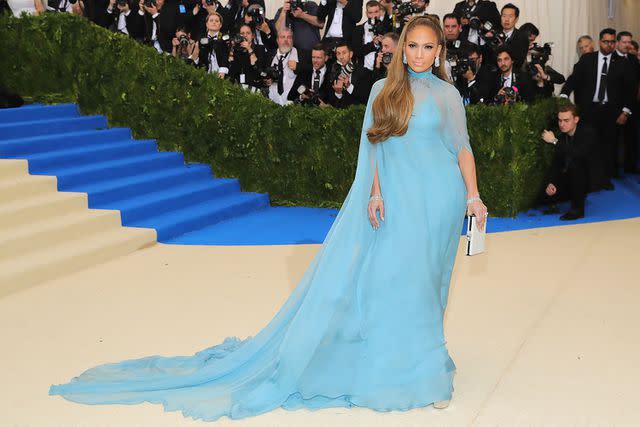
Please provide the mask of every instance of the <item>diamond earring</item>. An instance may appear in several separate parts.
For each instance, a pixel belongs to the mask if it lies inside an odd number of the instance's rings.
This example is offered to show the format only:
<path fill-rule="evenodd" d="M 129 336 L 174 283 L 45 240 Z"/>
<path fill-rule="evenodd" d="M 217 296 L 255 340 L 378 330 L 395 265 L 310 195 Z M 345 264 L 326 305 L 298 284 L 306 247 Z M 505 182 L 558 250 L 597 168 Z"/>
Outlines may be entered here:
<path fill-rule="evenodd" d="M 434 65 L 436 68 L 440 67 L 440 59 L 441 58 L 437 57 L 435 59 Z"/>
<path fill-rule="evenodd" d="M 407 64 L 407 61 L 406 54 L 403 54 L 403 58 L 402 62 L 405 64 Z"/>

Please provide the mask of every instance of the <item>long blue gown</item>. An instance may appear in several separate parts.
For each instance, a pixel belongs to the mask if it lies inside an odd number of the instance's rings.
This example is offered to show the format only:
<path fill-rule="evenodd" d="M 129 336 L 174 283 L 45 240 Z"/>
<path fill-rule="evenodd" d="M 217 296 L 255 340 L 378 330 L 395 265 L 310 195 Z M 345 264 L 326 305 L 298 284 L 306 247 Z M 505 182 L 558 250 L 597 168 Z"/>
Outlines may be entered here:
<path fill-rule="evenodd" d="M 144 402 L 161 403 L 167 411 L 181 410 L 185 416 L 212 421 L 222 416 L 237 418 L 252 416 L 278 408 L 368 407 L 378 411 L 407 410 L 451 398 L 454 364 L 448 353 L 443 332 L 443 317 L 466 204 L 466 190 L 457 160 L 459 150 L 469 148 L 464 107 L 455 87 L 428 72 L 418 73 L 408 70 L 415 103 L 407 134 L 374 145 L 367 141 L 366 130 L 372 125 L 372 103 L 385 81 L 375 83 L 365 112 L 355 181 L 326 239 L 290 297 L 269 324 L 255 336 L 242 340 L 231 338 L 191 356 L 175 357 L 156 356 L 93 367 L 64 385 L 51 386 L 50 394 L 86 404 L 132 404 Z M 385 204 L 385 221 L 374 231 L 367 217 L 367 206 L 376 164 Z"/>

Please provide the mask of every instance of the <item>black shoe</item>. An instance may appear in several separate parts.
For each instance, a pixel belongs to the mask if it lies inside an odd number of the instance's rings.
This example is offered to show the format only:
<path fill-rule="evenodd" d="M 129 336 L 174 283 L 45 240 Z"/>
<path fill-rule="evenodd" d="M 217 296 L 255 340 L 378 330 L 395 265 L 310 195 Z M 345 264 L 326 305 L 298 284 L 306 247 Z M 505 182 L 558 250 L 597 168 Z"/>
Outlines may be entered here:
<path fill-rule="evenodd" d="M 560 220 L 565 221 L 567 221 L 576 220 L 584 217 L 584 211 L 582 210 L 574 210 L 572 209 L 560 217 Z"/>

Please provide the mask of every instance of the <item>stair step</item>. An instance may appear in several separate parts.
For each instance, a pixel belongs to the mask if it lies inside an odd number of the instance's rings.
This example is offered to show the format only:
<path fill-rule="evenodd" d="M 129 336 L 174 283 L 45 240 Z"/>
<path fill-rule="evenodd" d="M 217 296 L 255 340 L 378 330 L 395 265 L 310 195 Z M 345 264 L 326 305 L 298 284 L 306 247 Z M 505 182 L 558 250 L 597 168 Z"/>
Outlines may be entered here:
<path fill-rule="evenodd" d="M 118 228 L 116 229 L 92 234 L 69 242 L 32 252 L 0 262 L 0 297 L 29 287 L 40 282 L 53 279 L 112 259 L 155 244 L 155 231 L 147 229 Z"/>
<path fill-rule="evenodd" d="M 0 140 L 0 156 L 11 157 L 18 157 L 31 154 L 43 153 L 74 148 L 115 141 L 122 141 L 131 139 L 131 131 L 127 128 L 111 128 L 102 130 L 87 130 L 68 132 L 54 133 L 14 139 Z"/>
<path fill-rule="evenodd" d="M 0 159 L 0 179 L 8 179 L 20 177 L 28 175 L 28 163 L 26 160 L 18 159 Z"/>
<path fill-rule="evenodd" d="M 37 154 L 32 154 L 24 156 L 29 162 L 29 171 L 34 174 L 39 173 L 43 173 L 52 168 L 62 168 L 77 164 L 87 165 L 110 160 L 146 154 L 157 153 L 157 147 L 154 140 L 129 140 L 127 141 L 122 141 L 88 145 L 88 146 Z"/>
<path fill-rule="evenodd" d="M 35 197 L 19 200 L 0 205 L 0 230 L 4 230 L 12 228 L 16 226 L 80 210 L 86 210 L 88 206 L 87 198 L 86 194 L 80 193 L 64 193 L 57 192 L 53 193 L 48 193 Z"/>
<path fill-rule="evenodd" d="M 123 224 L 128 225 L 149 216 L 156 216 L 168 211 L 172 211 L 196 204 L 221 198 L 233 193 L 239 193 L 240 189 L 239 182 L 235 179 L 217 179 L 213 180 L 200 181 L 166 189 L 124 200 L 111 204 L 106 204 L 98 207 L 104 209 L 120 209 Z"/>
<path fill-rule="evenodd" d="M 2 123 L 26 121 L 32 121 L 35 119 L 52 118 L 75 117 L 80 115 L 76 104 L 63 104 L 51 105 L 33 104 L 15 108 L 0 109 L 0 124 Z"/>
<path fill-rule="evenodd" d="M 128 226 L 156 228 L 159 241 L 165 241 L 183 234 L 206 227 L 234 216 L 238 216 L 269 206 L 269 198 L 267 194 L 251 193 L 238 193 L 229 196 L 206 202 L 193 205 L 188 207 L 130 223 Z"/>
<path fill-rule="evenodd" d="M 0 182 L 0 203 L 3 204 L 22 198 L 28 198 L 43 194 L 57 191 L 57 178 L 50 176 L 25 175 L 14 178 L 3 178 Z"/>
<path fill-rule="evenodd" d="M 127 199 L 139 194 L 144 194 L 158 188 L 167 188 L 171 186 L 204 180 L 209 181 L 212 177 L 210 166 L 201 164 L 186 164 L 188 165 L 164 169 L 143 174 L 95 183 L 88 183 L 81 185 L 69 187 L 64 191 L 76 191 L 88 193 L 90 207 L 95 207 L 112 203 L 118 200 Z"/>
<path fill-rule="evenodd" d="M 8 123 L 0 124 L 0 140 L 4 140 L 55 133 L 69 132 L 76 130 L 85 130 L 107 128 L 107 119 L 103 116 L 80 116 L 78 117 L 58 118 L 42 120 L 29 121 L 14 123 Z"/>
<path fill-rule="evenodd" d="M 110 229 L 120 228 L 121 224 L 119 211 L 101 210 L 83 210 L 27 224 L 3 232 L 0 236 L 0 261 L 12 257 L 19 256 L 25 253 L 76 239 L 94 233 Z"/>
<path fill-rule="evenodd" d="M 58 190 L 65 190 L 73 186 L 81 185 L 88 182 L 92 183 L 124 177 L 138 175 L 154 170 L 184 165 L 184 159 L 182 153 L 168 152 L 161 152 L 132 157 L 124 159 L 120 159 L 86 165 L 58 169 L 56 168 L 51 168 L 45 173 L 48 175 L 54 175 L 58 177 Z"/>

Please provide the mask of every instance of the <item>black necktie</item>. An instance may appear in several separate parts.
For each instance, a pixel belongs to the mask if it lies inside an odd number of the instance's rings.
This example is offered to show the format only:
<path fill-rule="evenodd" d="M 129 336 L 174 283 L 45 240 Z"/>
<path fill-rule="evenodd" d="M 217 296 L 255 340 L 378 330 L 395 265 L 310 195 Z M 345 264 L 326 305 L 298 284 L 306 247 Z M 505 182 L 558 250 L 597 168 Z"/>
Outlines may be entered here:
<path fill-rule="evenodd" d="M 315 76 L 313 80 L 312 90 L 316 93 L 319 89 L 320 83 L 320 70 L 316 70 L 315 72 Z"/>
<path fill-rule="evenodd" d="M 598 93 L 598 98 L 597 98 L 600 103 L 604 103 L 606 91 L 607 81 L 608 68 L 607 63 L 607 57 L 603 58 L 604 63 L 602 68 L 601 75 L 600 85 Z"/>
<path fill-rule="evenodd" d="M 278 94 L 280 95 L 284 92 L 283 81 L 283 73 L 284 75 L 283 62 L 285 57 L 284 55 L 280 55 L 278 59 L 278 67 L 279 75 L 277 85 Z"/>

